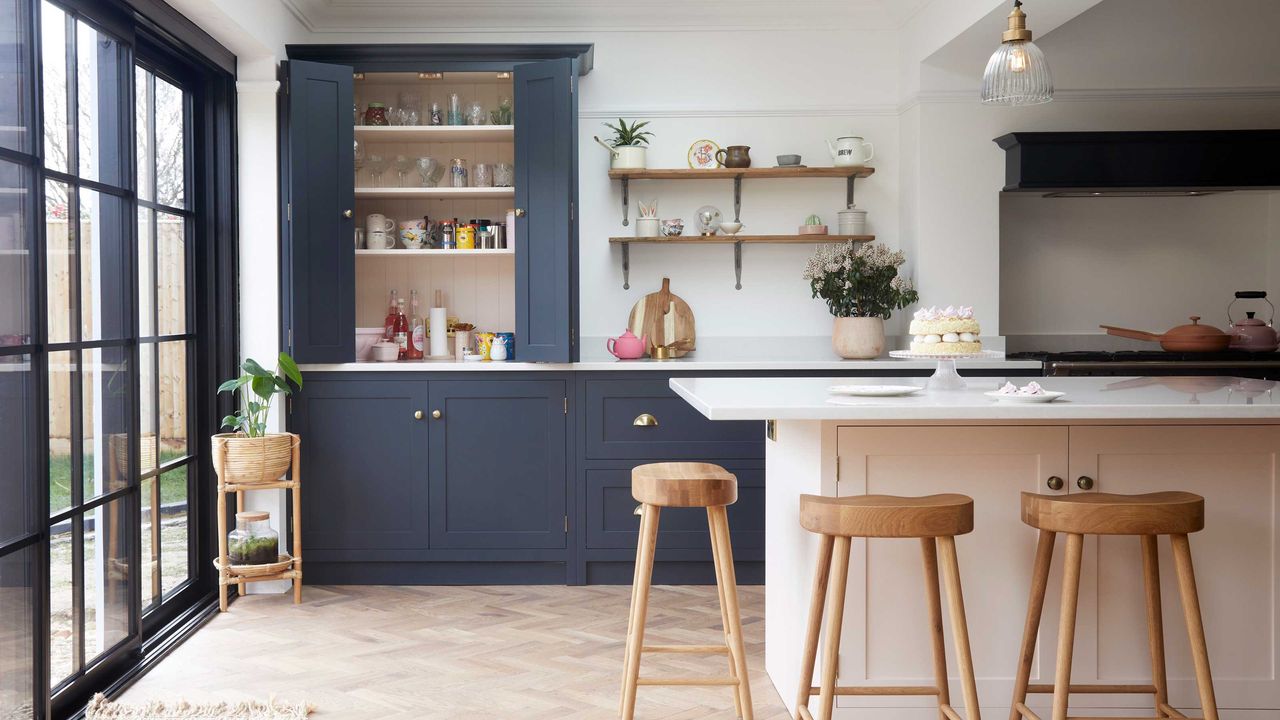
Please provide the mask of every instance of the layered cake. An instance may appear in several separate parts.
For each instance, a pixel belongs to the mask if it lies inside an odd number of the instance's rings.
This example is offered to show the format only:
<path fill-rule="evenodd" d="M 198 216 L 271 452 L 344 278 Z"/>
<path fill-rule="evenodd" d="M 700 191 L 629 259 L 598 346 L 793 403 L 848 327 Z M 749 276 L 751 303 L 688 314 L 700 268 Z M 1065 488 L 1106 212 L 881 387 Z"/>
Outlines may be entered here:
<path fill-rule="evenodd" d="M 981 353 L 980 326 L 973 316 L 973 307 L 959 307 L 949 306 L 944 309 L 933 307 L 916 310 L 908 331 L 913 336 L 910 348 L 912 353 L 943 355 L 956 355 Z"/>

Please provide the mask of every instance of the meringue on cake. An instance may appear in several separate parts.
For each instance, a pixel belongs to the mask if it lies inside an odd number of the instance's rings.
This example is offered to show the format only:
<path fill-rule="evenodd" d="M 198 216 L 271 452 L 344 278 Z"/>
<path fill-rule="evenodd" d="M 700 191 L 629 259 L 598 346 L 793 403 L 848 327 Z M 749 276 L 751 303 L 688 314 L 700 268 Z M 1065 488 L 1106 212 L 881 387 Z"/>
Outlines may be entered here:
<path fill-rule="evenodd" d="M 908 331 L 913 336 L 910 348 L 912 353 L 940 355 L 957 355 L 976 354 L 981 352 L 980 327 L 974 316 L 972 307 L 960 306 L 949 306 L 944 309 L 933 307 L 916 310 Z"/>

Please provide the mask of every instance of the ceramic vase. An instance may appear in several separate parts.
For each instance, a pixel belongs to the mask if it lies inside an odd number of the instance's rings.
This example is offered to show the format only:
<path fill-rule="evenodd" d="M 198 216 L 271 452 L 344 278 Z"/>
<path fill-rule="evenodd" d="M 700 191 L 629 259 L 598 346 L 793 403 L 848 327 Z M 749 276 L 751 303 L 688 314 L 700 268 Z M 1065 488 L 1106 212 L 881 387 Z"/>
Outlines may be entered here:
<path fill-rule="evenodd" d="M 884 352 L 885 344 L 884 322 L 882 318 L 874 317 L 836 317 L 834 321 L 832 340 L 833 350 L 840 357 L 846 359 L 873 359 L 878 357 Z"/>

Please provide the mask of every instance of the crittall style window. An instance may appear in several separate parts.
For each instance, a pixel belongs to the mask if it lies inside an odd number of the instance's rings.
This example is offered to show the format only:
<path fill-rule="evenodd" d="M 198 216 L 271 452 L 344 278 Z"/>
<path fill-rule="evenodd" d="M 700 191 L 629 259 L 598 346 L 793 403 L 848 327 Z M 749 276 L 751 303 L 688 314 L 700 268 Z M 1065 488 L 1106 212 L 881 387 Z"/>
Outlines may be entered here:
<path fill-rule="evenodd" d="M 63 717 L 90 692 L 119 677 L 213 589 L 211 575 L 197 559 L 209 554 L 208 475 L 204 442 L 218 415 L 212 390 L 234 350 L 228 314 L 233 253 L 229 73 L 212 68 L 136 11 L 114 2 L 75 0 L 0 0 L 0 720 Z"/>

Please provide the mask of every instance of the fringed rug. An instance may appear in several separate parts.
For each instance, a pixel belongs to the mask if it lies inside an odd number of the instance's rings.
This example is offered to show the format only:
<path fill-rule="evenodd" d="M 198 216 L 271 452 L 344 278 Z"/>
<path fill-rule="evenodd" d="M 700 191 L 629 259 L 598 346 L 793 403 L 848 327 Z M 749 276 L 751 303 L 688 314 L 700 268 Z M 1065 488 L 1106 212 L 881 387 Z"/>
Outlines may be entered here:
<path fill-rule="evenodd" d="M 94 696 L 86 708 L 85 720 L 165 720 L 171 718 L 186 720 L 302 720 L 316 710 L 309 703 L 291 703 L 277 702 L 274 697 L 265 702 L 256 701 L 228 702 L 193 704 L 183 700 L 173 702 L 153 701 L 141 704 L 114 703 L 100 693 Z"/>

